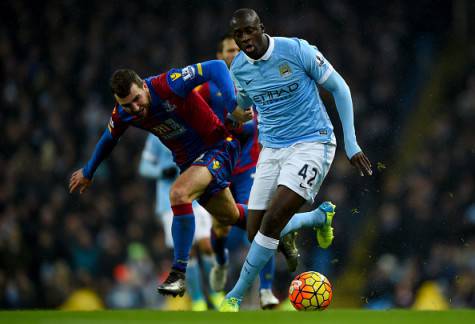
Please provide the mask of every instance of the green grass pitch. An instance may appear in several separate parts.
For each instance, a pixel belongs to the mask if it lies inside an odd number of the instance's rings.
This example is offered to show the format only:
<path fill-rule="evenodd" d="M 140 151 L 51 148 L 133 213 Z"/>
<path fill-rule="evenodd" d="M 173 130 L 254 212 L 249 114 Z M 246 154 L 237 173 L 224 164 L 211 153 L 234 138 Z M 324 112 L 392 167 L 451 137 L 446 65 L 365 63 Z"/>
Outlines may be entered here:
<path fill-rule="evenodd" d="M 465 310 L 439 311 L 433 312 L 402 310 L 380 311 L 352 310 L 341 310 L 337 309 L 320 312 L 296 312 L 274 311 L 246 311 L 238 313 L 196 312 L 171 312 L 147 310 L 80 312 L 56 311 L 0 311 L 0 323 L 20 323 L 63 324 L 136 323 L 162 323 L 177 324 L 181 323 L 200 324 L 224 324 L 230 323 L 249 324 L 253 323 L 264 324 L 290 323 L 295 324 L 314 323 L 323 324 L 350 324 L 354 323 L 369 324 L 375 323 L 390 324 L 409 324 L 413 323 L 444 324 L 454 323 L 458 324 L 475 323 L 475 311 Z"/>

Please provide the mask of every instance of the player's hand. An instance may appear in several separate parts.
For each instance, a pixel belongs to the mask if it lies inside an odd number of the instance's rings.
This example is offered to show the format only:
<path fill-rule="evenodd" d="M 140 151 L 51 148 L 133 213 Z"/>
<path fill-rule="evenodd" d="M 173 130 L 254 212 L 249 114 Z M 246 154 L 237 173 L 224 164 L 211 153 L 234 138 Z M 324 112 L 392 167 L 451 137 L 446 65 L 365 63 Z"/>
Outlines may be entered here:
<path fill-rule="evenodd" d="M 79 191 L 81 195 L 92 183 L 92 180 L 86 178 L 83 174 L 83 169 L 79 169 L 73 173 L 70 179 L 69 186 L 69 192 L 72 193 L 77 189 L 79 188 Z"/>
<path fill-rule="evenodd" d="M 242 107 L 237 106 L 231 115 L 238 121 L 243 123 L 253 119 L 254 113 L 253 109 L 250 107 L 246 109 L 240 108 Z"/>
<path fill-rule="evenodd" d="M 178 171 L 177 167 L 173 166 L 171 167 L 169 167 L 163 170 L 161 175 L 161 179 L 168 180 L 173 180 L 177 177 L 179 172 Z"/>
<path fill-rule="evenodd" d="M 226 128 L 227 129 L 233 133 L 240 134 L 238 133 L 242 132 L 242 127 L 243 123 L 238 121 L 233 118 L 232 119 L 228 117 L 224 119 L 224 124 Z"/>
<path fill-rule="evenodd" d="M 372 175 L 371 164 L 371 163 L 364 153 L 362 151 L 358 153 L 357 153 L 351 157 L 350 162 L 352 165 L 359 169 L 361 177 L 362 176 L 366 175 L 370 176 Z"/>

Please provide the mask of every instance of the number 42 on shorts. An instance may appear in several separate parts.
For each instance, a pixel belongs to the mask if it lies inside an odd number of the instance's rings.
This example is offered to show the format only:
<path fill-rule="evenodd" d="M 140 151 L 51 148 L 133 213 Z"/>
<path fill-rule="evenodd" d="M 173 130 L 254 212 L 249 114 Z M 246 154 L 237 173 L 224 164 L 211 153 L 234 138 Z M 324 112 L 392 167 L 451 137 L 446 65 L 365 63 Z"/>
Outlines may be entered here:
<path fill-rule="evenodd" d="M 298 173 L 298 175 L 302 177 L 303 179 L 302 183 L 300 185 L 303 189 L 304 187 L 303 185 L 306 181 L 306 184 L 310 187 L 312 187 L 317 176 L 318 172 L 317 168 L 314 167 L 310 169 L 308 164 L 305 164 L 300 170 Z M 307 182 L 307 178 L 309 175 L 310 177 Z"/>

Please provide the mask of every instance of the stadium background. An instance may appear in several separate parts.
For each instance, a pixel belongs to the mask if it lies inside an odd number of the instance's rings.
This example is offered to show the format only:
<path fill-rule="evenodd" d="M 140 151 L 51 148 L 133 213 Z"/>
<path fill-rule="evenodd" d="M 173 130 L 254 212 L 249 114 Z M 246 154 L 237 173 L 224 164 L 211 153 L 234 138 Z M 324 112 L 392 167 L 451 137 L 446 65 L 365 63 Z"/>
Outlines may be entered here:
<path fill-rule="evenodd" d="M 374 308 L 401 307 L 475 307 L 475 295 L 475 90 L 474 5 L 472 1 L 393 1 L 387 4 L 377 1 L 120 1 L 69 1 L 8 1 L 2 3 L 0 17 L 0 143 L 0 309 L 78 307 L 85 305 L 111 307 L 180 307 L 155 295 L 156 282 L 165 276 L 170 264 L 170 252 L 164 248 L 162 229 L 153 214 L 154 185 L 138 176 L 137 165 L 146 135 L 139 131 L 128 131 L 110 158 L 99 170 L 90 191 L 80 197 L 67 194 L 68 175 L 86 161 L 107 122 L 113 103 L 108 87 L 108 79 L 113 69 L 129 66 L 145 76 L 214 57 L 217 40 L 226 32 L 230 15 L 237 8 L 250 7 L 258 11 L 269 34 L 301 37 L 318 46 L 349 83 L 354 100 L 358 139 L 377 170 L 372 178 L 360 178 L 346 160 L 341 145 L 318 200 L 332 199 L 337 205 L 336 241 L 329 251 L 317 250 L 311 233 L 302 233 L 299 242 L 303 252 L 301 270 L 314 269 L 326 274 L 336 287 L 334 305 Z M 279 255 L 275 291 L 283 300 L 291 276 L 286 273 L 283 259 Z M 327 93 L 324 97 L 339 136 L 339 122 Z M 235 280 L 241 264 L 235 262 L 231 282 Z M 248 299 L 247 307 L 256 308 L 257 298 Z"/>

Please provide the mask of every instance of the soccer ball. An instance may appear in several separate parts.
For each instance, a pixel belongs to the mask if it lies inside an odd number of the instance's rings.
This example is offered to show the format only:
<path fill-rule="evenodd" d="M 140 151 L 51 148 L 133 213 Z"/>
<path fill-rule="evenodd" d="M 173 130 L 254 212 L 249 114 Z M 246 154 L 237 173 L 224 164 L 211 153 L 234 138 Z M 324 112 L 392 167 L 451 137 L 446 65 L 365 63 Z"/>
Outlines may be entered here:
<path fill-rule="evenodd" d="M 306 311 L 323 310 L 327 308 L 331 302 L 332 298 L 332 286 L 328 279 L 323 275 L 314 271 L 310 271 L 299 274 L 291 283 L 289 289 L 289 300 L 297 311 Z"/>

